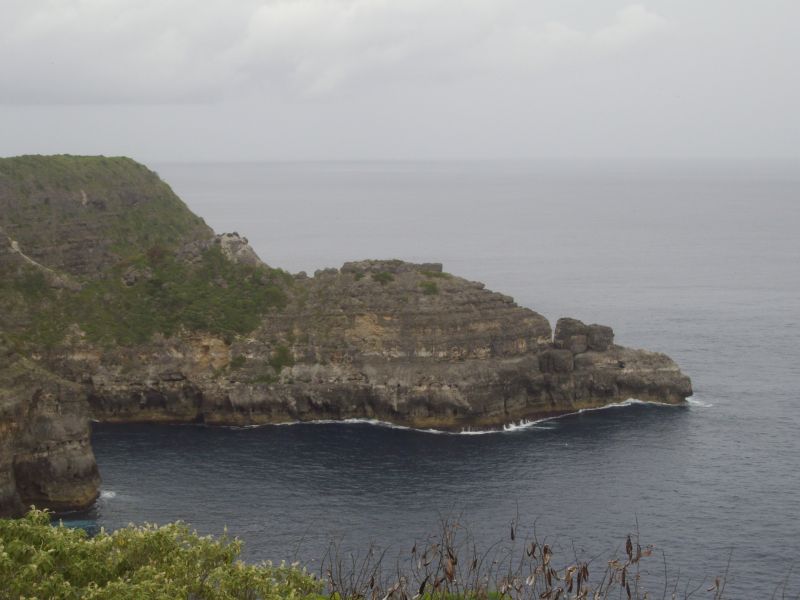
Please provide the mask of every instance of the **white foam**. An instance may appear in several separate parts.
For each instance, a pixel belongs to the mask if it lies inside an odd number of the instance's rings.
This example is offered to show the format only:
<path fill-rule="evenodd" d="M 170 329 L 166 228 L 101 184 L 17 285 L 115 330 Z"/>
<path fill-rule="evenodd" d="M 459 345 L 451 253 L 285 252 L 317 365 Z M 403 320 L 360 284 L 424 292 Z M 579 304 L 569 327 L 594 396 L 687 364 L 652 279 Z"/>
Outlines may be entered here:
<path fill-rule="evenodd" d="M 103 499 L 111 499 L 116 497 L 116 492 L 111 490 L 102 490 L 100 494 L 100 498 Z"/>
<path fill-rule="evenodd" d="M 423 432 L 437 434 L 447 434 L 460 433 L 433 429 L 418 429 L 375 419 L 357 418 L 348 418 L 350 419 L 336 420 L 329 419 L 325 420 L 301 421 L 282 423 L 277 425 L 311 424 L 316 425 L 345 424 L 365 424 L 392 429 Z"/>
<path fill-rule="evenodd" d="M 339 420 L 329 419 L 305 421 L 291 421 L 271 424 L 236 426 L 227 426 L 231 429 L 248 429 L 273 426 L 349 424 L 364 424 L 392 429 L 411 431 L 441 435 L 481 435 L 511 433 L 532 429 L 553 429 L 553 426 L 543 425 L 546 423 L 582 413 L 629 407 L 633 405 L 650 405 L 670 407 L 677 407 L 681 405 L 634 399 L 629 399 L 624 401 L 599 407 L 580 409 L 576 411 L 533 420 L 523 420 L 506 424 L 502 428 L 490 429 L 466 429 L 459 431 L 449 431 L 429 428 L 421 429 L 400 425 L 376 419 L 354 418 Z M 701 406 L 711 406 L 706 403 Z"/>
<path fill-rule="evenodd" d="M 465 430 L 455 434 L 466 435 L 471 435 L 516 432 L 531 429 L 551 429 L 554 427 L 542 425 L 551 421 L 556 421 L 565 417 L 572 416 L 588 412 L 600 411 L 608 409 L 628 407 L 634 405 L 650 405 L 670 407 L 675 407 L 680 405 L 650 401 L 644 401 L 636 399 L 628 399 L 628 400 L 599 407 L 588 408 L 580 409 L 576 411 L 534 420 L 524 420 L 514 423 L 504 425 L 502 429 L 480 430 Z"/>
<path fill-rule="evenodd" d="M 713 404 L 698 399 L 693 396 L 686 399 L 687 404 L 694 407 L 707 408 L 713 407 Z"/>
<path fill-rule="evenodd" d="M 634 405 L 650 405 L 670 407 L 681 406 L 674 404 L 652 401 L 644 401 L 632 398 L 622 402 L 614 403 L 600 407 L 580 409 L 577 414 L 613 408 L 622 408 Z"/>

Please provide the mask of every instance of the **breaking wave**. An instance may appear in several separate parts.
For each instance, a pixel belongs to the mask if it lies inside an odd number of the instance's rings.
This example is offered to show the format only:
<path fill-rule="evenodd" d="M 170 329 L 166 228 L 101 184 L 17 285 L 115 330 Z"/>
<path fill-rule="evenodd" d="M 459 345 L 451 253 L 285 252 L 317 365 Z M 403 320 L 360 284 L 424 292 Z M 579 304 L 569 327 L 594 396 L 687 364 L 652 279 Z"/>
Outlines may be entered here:
<path fill-rule="evenodd" d="M 629 399 L 622 402 L 614 403 L 599 407 L 580 409 L 576 411 L 538 419 L 518 421 L 506 424 L 499 428 L 475 429 L 468 428 L 460 431 L 451 431 L 429 428 L 416 428 L 395 424 L 377 419 L 353 418 L 340 420 L 328 419 L 305 421 L 292 421 L 280 423 L 237 426 L 224 426 L 229 429 L 250 429 L 266 427 L 280 427 L 298 425 L 322 425 L 363 424 L 392 429 L 410 431 L 440 435 L 485 435 L 511 433 L 532 429 L 540 429 L 545 430 L 554 428 L 549 423 L 567 417 L 590 412 L 629 407 L 635 405 L 648 405 L 668 407 L 680 407 L 681 405 L 634 399 Z M 707 407 L 712 405 L 688 398 L 687 403 L 691 405 Z"/>
<path fill-rule="evenodd" d="M 696 398 L 693 396 L 686 399 L 687 404 L 694 407 L 708 408 L 713 407 L 713 404 Z"/>

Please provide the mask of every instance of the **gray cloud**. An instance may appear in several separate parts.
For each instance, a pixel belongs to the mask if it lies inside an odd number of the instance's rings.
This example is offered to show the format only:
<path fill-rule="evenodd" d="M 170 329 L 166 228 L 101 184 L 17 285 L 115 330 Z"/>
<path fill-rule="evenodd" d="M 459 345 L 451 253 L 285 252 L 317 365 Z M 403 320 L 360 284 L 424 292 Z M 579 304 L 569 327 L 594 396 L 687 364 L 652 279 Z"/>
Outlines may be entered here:
<path fill-rule="evenodd" d="M 563 21 L 542 19 L 529 0 L 275 0 L 262 2 L 219 0 L 158 2 L 123 0 L 89 1 L 67 0 L 58 3 L 14 2 L 0 26 L 0 102 L 7 104 L 112 103 L 176 103 L 199 102 L 262 93 L 308 96 L 323 95 L 380 80 L 384 82 L 423 81 L 430 83 L 500 70 L 519 75 L 567 62 L 607 55 L 636 44 L 667 27 L 667 19 L 641 5 L 633 3 L 609 14 L 605 22 L 587 30 Z"/>
<path fill-rule="evenodd" d="M 67 152 L 131 155 L 144 160 L 215 160 L 397 158 L 635 157 L 796 157 L 800 156 L 800 80 L 798 76 L 800 3 L 793 0 L 349 0 L 3 0 L 0 15 L 0 154 Z"/>

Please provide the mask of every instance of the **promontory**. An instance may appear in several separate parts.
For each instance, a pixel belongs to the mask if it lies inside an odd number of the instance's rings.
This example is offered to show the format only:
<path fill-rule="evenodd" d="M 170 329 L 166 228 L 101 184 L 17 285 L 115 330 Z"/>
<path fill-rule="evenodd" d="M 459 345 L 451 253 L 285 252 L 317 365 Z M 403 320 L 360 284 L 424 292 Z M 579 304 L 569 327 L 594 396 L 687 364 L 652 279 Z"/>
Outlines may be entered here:
<path fill-rule="evenodd" d="M 88 507 L 97 497 L 99 476 L 90 444 L 90 422 L 152 422 L 245 425 L 358 418 L 373 419 L 416 428 L 446 430 L 501 428 L 504 424 L 600 407 L 632 398 L 679 405 L 692 393 L 690 379 L 666 355 L 615 345 L 612 328 L 564 317 L 552 328 L 547 318 L 480 284 L 449 274 L 437 263 L 413 264 L 396 260 L 364 260 L 306 275 L 289 273 L 262 262 L 242 235 L 216 234 L 178 198 L 154 172 L 126 157 L 27 156 L 0 159 L 0 515 L 18 514 L 29 504 L 57 509 Z"/>

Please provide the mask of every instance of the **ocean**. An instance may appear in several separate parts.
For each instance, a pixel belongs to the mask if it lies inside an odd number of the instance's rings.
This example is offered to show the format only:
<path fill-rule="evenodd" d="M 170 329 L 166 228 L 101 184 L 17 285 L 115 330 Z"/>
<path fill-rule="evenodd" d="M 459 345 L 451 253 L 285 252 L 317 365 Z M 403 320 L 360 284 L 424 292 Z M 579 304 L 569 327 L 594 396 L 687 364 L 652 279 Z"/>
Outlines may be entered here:
<path fill-rule="evenodd" d="M 132 523 L 185 520 L 204 534 L 228 531 L 244 540 L 247 560 L 296 560 L 317 569 L 332 541 L 349 551 L 362 552 L 372 544 L 400 556 L 447 517 L 467 525 L 479 547 L 507 538 L 510 522 L 519 522 L 520 533 L 550 540 L 565 565 L 575 555 L 609 557 L 632 532 L 657 549 L 647 569 L 681 579 L 680 592 L 728 570 L 727 592 L 734 598 L 767 598 L 784 578 L 797 595 L 800 585 L 800 529 L 800 164 L 767 162 L 521 161 L 517 162 L 329 162 L 151 165 L 217 232 L 236 231 L 247 238 L 265 263 L 295 272 L 340 266 L 346 259 L 385 258 L 444 263 L 445 271 L 481 282 L 554 320 L 564 315 L 613 326 L 618 344 L 667 352 L 692 379 L 695 393 L 687 407 L 630 404 L 484 435 L 446 435 L 365 424 L 316 424 L 237 429 L 190 426 L 94 426 L 93 442 L 103 481 L 103 494 L 91 512 L 72 516 L 110 529 Z"/>

